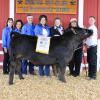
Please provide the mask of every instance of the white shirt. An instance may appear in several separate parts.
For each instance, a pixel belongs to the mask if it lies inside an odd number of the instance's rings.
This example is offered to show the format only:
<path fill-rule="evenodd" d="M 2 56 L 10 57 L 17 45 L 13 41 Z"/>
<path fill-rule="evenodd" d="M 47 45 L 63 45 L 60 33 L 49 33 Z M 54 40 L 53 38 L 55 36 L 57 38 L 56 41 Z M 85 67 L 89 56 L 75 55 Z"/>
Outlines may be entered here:
<path fill-rule="evenodd" d="M 43 36 L 48 36 L 48 33 L 46 29 L 44 27 L 43 30 L 43 34 L 42 32 Z"/>
<path fill-rule="evenodd" d="M 88 28 L 92 30 L 93 30 L 93 35 L 86 39 L 86 43 L 90 48 L 90 46 L 94 46 L 97 45 L 97 27 L 94 25 L 93 25 Z"/>
<path fill-rule="evenodd" d="M 57 29 L 59 31 L 60 35 L 63 35 L 63 27 L 61 26 L 60 25 L 58 29 L 57 26 L 54 26 L 54 29 Z"/>

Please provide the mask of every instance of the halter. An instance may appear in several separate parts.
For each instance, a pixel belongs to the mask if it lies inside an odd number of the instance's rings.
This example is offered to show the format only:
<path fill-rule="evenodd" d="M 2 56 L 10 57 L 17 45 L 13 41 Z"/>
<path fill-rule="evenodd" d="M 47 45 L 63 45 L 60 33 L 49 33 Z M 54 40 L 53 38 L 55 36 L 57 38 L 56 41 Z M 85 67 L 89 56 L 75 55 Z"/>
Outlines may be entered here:
<path fill-rule="evenodd" d="M 75 34 L 79 34 L 77 33 L 76 32 L 74 29 L 75 28 L 71 28 L 71 31 Z"/>

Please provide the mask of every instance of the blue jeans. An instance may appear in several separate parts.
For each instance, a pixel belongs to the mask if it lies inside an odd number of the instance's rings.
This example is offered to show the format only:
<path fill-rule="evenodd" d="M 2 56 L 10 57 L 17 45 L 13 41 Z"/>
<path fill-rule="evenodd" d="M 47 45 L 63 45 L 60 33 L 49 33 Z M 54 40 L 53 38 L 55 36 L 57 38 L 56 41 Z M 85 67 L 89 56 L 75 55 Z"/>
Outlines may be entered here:
<path fill-rule="evenodd" d="M 22 63 L 22 72 L 23 74 L 27 74 L 27 67 L 28 63 L 27 60 L 23 60 Z M 29 62 L 29 72 L 30 74 L 34 72 L 34 65 L 33 64 Z"/>
<path fill-rule="evenodd" d="M 45 76 L 50 76 L 50 66 L 49 65 L 47 66 L 40 65 L 39 68 L 39 75 L 42 76 L 47 75 Z"/>

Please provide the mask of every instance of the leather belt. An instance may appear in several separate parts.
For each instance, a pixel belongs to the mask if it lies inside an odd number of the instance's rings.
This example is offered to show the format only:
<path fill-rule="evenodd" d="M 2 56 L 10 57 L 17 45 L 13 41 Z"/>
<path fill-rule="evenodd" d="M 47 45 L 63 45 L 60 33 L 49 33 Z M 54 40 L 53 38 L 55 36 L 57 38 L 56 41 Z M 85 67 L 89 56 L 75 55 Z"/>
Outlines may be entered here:
<path fill-rule="evenodd" d="M 92 45 L 90 46 L 88 47 L 90 48 L 98 46 L 96 45 Z"/>

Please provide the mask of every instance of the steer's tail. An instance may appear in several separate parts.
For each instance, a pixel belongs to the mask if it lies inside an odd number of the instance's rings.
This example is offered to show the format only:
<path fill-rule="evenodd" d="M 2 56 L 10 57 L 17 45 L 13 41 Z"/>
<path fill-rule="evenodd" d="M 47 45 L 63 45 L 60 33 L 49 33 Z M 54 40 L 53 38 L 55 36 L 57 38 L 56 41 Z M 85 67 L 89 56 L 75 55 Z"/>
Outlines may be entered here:
<path fill-rule="evenodd" d="M 15 61 L 15 53 L 16 55 L 15 46 L 15 42 L 17 34 L 16 32 L 11 32 L 10 36 L 10 40 L 9 51 L 10 61 Z"/>

